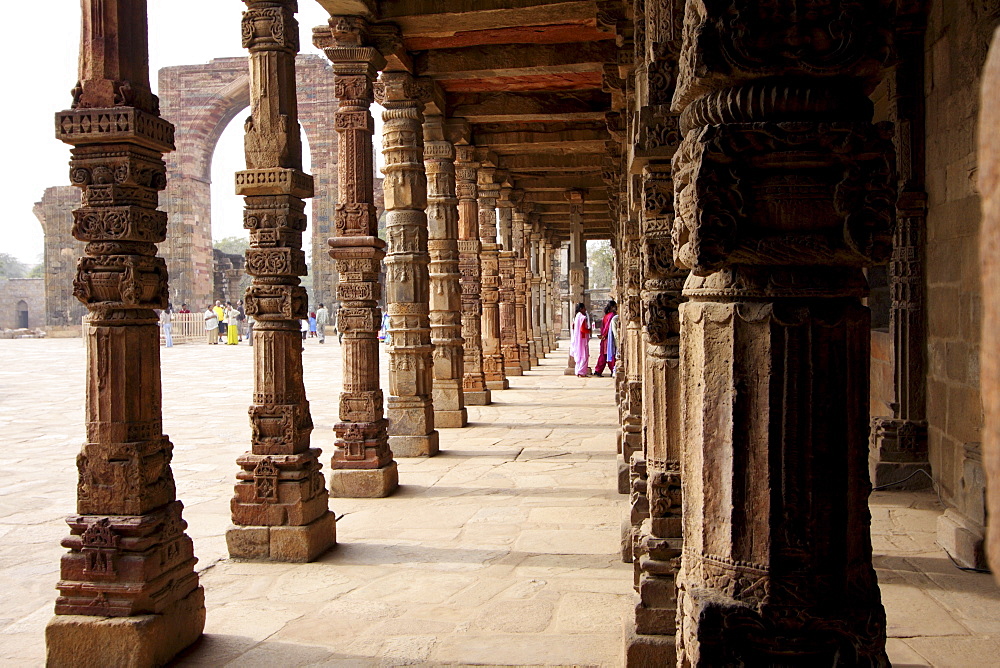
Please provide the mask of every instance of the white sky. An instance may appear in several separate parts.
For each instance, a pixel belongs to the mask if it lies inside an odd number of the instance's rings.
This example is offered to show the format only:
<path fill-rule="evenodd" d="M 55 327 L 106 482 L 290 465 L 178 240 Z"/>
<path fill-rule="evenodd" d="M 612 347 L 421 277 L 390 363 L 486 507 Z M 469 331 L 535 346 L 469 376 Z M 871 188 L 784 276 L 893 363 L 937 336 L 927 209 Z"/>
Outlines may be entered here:
<path fill-rule="evenodd" d="M 47 187 L 68 184 L 69 146 L 54 139 L 54 113 L 71 106 L 70 91 L 76 82 L 79 35 L 79 4 L 73 0 L 37 0 L 8 8 L 8 24 L 35 27 L 10 31 L 0 43 L 0 89 L 6 93 L 0 107 L 0 127 L 5 129 L 3 152 L 6 157 L 0 164 L 0 181 L 3 199 L 9 206 L 0 236 L 0 252 L 12 254 L 29 265 L 38 262 L 43 251 L 43 232 L 31 209 Z M 240 42 L 240 20 L 244 4 L 238 0 L 149 0 L 150 76 L 155 91 L 157 72 L 161 67 L 204 63 L 214 58 L 247 55 Z M 220 139 L 213 163 L 213 238 L 246 234 L 242 227 L 242 200 L 231 193 L 232 173 L 245 167 L 243 160 L 242 130 L 244 114 L 239 114 Z M 302 53 L 320 53 L 311 43 L 311 28 L 326 22 L 327 13 L 312 0 L 298 0 Z"/>

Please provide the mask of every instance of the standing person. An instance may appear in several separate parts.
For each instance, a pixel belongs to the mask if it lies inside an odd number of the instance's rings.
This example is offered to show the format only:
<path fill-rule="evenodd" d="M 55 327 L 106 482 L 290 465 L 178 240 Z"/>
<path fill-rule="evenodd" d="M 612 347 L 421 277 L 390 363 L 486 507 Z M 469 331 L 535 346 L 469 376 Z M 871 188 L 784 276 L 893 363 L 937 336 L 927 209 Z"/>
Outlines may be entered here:
<path fill-rule="evenodd" d="M 317 334 L 318 332 L 319 343 L 322 344 L 325 342 L 325 329 L 327 324 L 329 324 L 329 312 L 321 302 L 315 316 L 315 324 Z"/>
<path fill-rule="evenodd" d="M 333 325 L 338 337 L 338 343 L 341 344 L 342 343 L 343 333 L 342 329 L 339 327 L 339 309 L 334 309 L 333 321 Z"/>
<path fill-rule="evenodd" d="M 607 356 L 611 370 L 613 371 L 618 358 L 619 347 L 618 342 L 619 335 L 618 332 L 618 316 L 616 312 L 610 322 L 608 330 L 607 345 Z"/>
<path fill-rule="evenodd" d="M 242 299 L 237 301 L 236 307 L 238 311 L 237 319 L 238 333 L 238 341 L 242 342 L 244 334 L 246 315 Z"/>
<path fill-rule="evenodd" d="M 612 320 L 617 311 L 617 306 L 615 300 L 611 299 L 606 306 L 600 332 L 600 353 L 593 374 L 599 377 L 603 375 L 603 371 L 606 365 L 609 369 L 609 373 L 614 371 L 615 360 L 608 352 L 608 342 L 610 329 Z"/>
<path fill-rule="evenodd" d="M 589 321 L 584 303 L 577 303 L 570 344 L 570 352 L 573 356 L 576 364 L 575 370 L 578 377 L 586 377 L 590 375 L 589 362 L 589 341 L 591 333 Z"/>
<path fill-rule="evenodd" d="M 316 312 L 310 312 L 308 316 L 309 326 L 309 338 L 317 338 L 317 316 Z"/>
<path fill-rule="evenodd" d="M 177 312 L 181 314 L 186 314 L 191 313 L 186 303 L 182 303 L 181 309 Z"/>
<path fill-rule="evenodd" d="M 160 322 L 164 336 L 166 347 L 173 347 L 172 334 L 172 305 L 168 303 L 167 308 L 160 313 Z"/>
<path fill-rule="evenodd" d="M 239 342 L 239 312 L 237 308 L 228 302 L 226 307 L 227 325 L 227 345 L 237 345 Z"/>
<path fill-rule="evenodd" d="M 389 323 L 389 317 L 388 313 L 383 313 L 380 328 L 378 335 L 378 339 L 384 343 L 388 343 L 389 341 L 388 327 Z"/>
<path fill-rule="evenodd" d="M 246 336 L 249 346 L 252 347 L 253 345 L 253 330 L 255 322 L 253 315 L 247 314 L 246 318 L 247 328 L 247 332 Z"/>
<path fill-rule="evenodd" d="M 217 343 L 224 343 L 223 339 L 227 336 L 227 328 L 225 320 L 225 310 L 220 300 L 217 300 L 214 307 L 212 307 L 217 319 Z"/>
<path fill-rule="evenodd" d="M 305 341 L 307 337 L 309 330 L 309 321 L 306 319 L 300 319 L 300 325 L 302 340 Z"/>
<path fill-rule="evenodd" d="M 213 307 L 209 304 L 204 313 L 204 317 L 207 342 L 212 345 L 217 345 L 218 343 L 219 322 L 217 313 Z"/>

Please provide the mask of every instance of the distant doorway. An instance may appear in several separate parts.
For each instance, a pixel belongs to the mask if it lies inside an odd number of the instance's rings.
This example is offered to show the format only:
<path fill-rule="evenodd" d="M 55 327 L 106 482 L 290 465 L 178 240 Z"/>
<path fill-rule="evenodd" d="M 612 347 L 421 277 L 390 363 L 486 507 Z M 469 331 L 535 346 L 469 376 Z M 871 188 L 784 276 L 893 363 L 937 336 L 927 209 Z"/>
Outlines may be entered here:
<path fill-rule="evenodd" d="M 17 328 L 25 329 L 29 328 L 29 311 L 27 303 L 23 300 L 20 300 L 17 305 Z"/>

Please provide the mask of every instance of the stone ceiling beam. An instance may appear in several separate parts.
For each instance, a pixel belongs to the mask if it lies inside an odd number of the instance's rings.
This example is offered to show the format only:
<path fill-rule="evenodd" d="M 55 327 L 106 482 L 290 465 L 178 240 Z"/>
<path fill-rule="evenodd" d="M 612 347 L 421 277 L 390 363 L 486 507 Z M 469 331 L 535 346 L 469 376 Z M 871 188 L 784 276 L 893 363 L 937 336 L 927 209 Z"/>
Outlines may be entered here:
<path fill-rule="evenodd" d="M 597 13 L 596 0 L 446 0 L 383 0 L 377 4 L 381 19 L 393 21 L 399 25 L 407 36 L 445 36 L 464 31 L 490 30 L 571 22 L 593 22 Z M 319 0 L 323 6 L 344 4 L 346 0 Z"/>
<path fill-rule="evenodd" d="M 472 123 L 562 121 L 586 121 L 603 120 L 610 103 L 610 96 L 600 91 L 589 90 L 557 93 L 451 93 L 445 96 L 453 117 L 461 117 Z"/>
<path fill-rule="evenodd" d="M 462 79 L 492 79 L 508 77 L 567 74 L 585 72 L 601 73 L 605 63 L 615 61 L 617 49 L 612 41 L 566 44 L 513 44 L 491 45 L 454 49 L 442 49 L 425 51 L 414 56 L 414 64 L 418 74 L 432 76 L 439 80 Z"/>
<path fill-rule="evenodd" d="M 601 154 L 542 154 L 526 154 L 498 155 L 498 166 L 513 172 L 576 172 L 580 171 L 589 172 L 599 170 L 605 155 Z"/>
<path fill-rule="evenodd" d="M 493 151 L 500 155 L 511 154 L 543 153 L 550 154 L 600 153 L 604 151 L 608 135 L 603 129 L 588 129 L 570 129 L 548 132 L 518 131 L 476 132 L 476 140 L 479 144 L 490 146 Z"/>
<path fill-rule="evenodd" d="M 567 176 L 563 175 L 532 175 L 524 176 L 513 174 L 516 186 L 526 192 L 562 192 L 568 189 L 581 189 L 606 188 L 599 169 L 593 172 L 576 174 Z"/>

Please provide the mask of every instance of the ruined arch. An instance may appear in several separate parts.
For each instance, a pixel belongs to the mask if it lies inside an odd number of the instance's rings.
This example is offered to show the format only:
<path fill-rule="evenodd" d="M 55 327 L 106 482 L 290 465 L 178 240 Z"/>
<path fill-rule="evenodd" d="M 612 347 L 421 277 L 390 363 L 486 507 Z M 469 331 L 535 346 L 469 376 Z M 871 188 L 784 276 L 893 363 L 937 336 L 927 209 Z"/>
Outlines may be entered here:
<path fill-rule="evenodd" d="M 159 93 L 162 116 L 175 125 L 175 151 L 165 156 L 169 177 L 167 190 L 161 194 L 161 207 L 168 212 L 168 237 L 160 249 L 169 267 L 171 301 L 195 306 L 207 304 L 213 293 L 213 263 L 211 229 L 211 165 L 216 145 L 228 125 L 250 105 L 247 58 L 219 58 L 205 64 L 169 67 L 159 70 Z M 326 239 L 332 235 L 331 225 L 336 197 L 336 133 L 332 131 L 333 115 L 337 108 L 331 65 L 326 59 L 313 55 L 299 55 L 296 61 L 299 119 L 310 146 L 315 187 L 310 228 L 312 239 L 311 271 L 315 301 L 333 302 L 334 266 L 326 251 Z"/>

